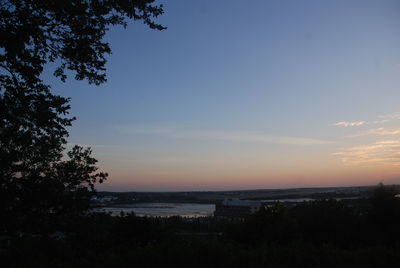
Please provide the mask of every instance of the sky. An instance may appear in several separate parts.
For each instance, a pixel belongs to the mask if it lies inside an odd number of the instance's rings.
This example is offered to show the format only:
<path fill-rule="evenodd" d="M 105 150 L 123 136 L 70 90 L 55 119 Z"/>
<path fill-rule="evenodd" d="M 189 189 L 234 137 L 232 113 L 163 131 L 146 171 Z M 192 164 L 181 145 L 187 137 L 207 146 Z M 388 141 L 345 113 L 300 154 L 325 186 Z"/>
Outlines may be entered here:
<path fill-rule="evenodd" d="M 74 81 L 72 77 L 64 84 L 50 77 L 55 92 L 71 98 L 71 114 L 78 118 L 70 129 L 69 145 L 78 144 L 91 147 L 101 169 L 109 173 L 108 182 L 98 186 L 99 190 L 122 191 L 188 191 L 364 185 L 400 183 L 400 1 L 379 0 L 327 1 L 193 1 L 175 0 L 163 2 L 165 14 L 155 20 L 169 28 L 162 32 L 149 29 L 141 22 L 130 23 L 126 29 L 119 27 L 112 28 L 105 38 L 113 48 L 107 66 L 108 82 L 98 87 L 83 81 Z"/>

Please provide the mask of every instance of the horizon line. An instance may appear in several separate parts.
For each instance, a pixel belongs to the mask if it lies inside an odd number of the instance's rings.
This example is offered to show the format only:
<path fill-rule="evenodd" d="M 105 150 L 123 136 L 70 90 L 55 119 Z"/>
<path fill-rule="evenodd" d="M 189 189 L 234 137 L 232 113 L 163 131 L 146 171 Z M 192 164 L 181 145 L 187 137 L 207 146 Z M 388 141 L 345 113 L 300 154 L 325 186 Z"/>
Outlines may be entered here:
<path fill-rule="evenodd" d="M 319 186 L 301 187 L 279 188 L 255 188 L 251 189 L 231 190 L 190 190 L 184 191 L 186 190 L 158 191 L 111 191 L 107 190 L 97 191 L 97 193 L 103 193 L 107 192 L 118 193 L 172 193 L 193 192 L 191 193 L 200 192 L 235 192 L 256 191 L 266 191 L 271 190 L 269 191 L 278 190 L 284 190 L 305 189 L 313 189 L 342 188 L 363 188 L 374 187 L 378 186 L 381 182 L 378 183 L 373 185 L 365 185 L 343 186 Z M 389 186 L 393 186 L 400 185 L 400 184 L 385 184 L 383 185 Z"/>

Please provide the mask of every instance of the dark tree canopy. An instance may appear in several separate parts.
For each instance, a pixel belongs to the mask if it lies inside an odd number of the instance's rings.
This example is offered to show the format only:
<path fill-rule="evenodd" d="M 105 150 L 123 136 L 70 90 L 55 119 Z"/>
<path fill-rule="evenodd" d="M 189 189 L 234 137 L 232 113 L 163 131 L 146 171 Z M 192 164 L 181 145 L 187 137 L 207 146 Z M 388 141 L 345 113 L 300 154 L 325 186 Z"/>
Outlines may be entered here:
<path fill-rule="evenodd" d="M 53 73 L 64 81 L 66 77 L 64 70 L 68 69 L 76 72 L 75 78 L 79 80 L 87 79 L 91 83 L 99 84 L 105 82 L 105 55 L 111 52 L 109 44 L 102 40 L 110 25 L 127 25 L 127 19 L 141 20 L 151 28 L 161 30 L 166 28 L 152 21 L 152 17 L 157 17 L 163 13 L 162 6 L 152 5 L 153 0 L 111 0 L 107 1 L 95 0 L 91 1 L 83 0 L 58 1 L 40 0 L 1 0 L 0 13 L 1 22 L 0 29 L 0 46 L 3 50 L 0 57 L 1 67 L 10 72 L 14 78 L 21 79 L 30 84 L 40 81 L 39 77 L 46 63 L 59 60 L 60 65 Z"/>
<path fill-rule="evenodd" d="M 11 219 L 27 219 L 27 215 L 33 214 L 64 212 L 69 209 L 78 212 L 87 208 L 88 199 L 94 191 L 94 184 L 106 179 L 107 173 L 96 173 L 95 159 L 90 156 L 91 152 L 75 146 L 68 154 L 69 160 L 62 160 L 68 134 L 66 127 L 70 126 L 74 118 L 68 117 L 69 109 L 69 99 L 52 94 L 50 86 L 40 77 L 48 62 L 54 62 L 57 66 L 53 74 L 66 82 L 66 71 L 74 73 L 77 80 L 84 80 L 97 85 L 106 82 L 105 66 L 106 62 L 106 55 L 111 53 L 110 45 L 102 40 L 110 26 L 121 25 L 125 27 L 130 19 L 141 21 L 152 29 L 162 30 L 166 28 L 156 23 L 152 20 L 163 13 L 163 5 L 154 5 L 152 0 L 76 0 L 60 1 L 38 0 L 0 0 L 0 185 L 0 214 Z"/>

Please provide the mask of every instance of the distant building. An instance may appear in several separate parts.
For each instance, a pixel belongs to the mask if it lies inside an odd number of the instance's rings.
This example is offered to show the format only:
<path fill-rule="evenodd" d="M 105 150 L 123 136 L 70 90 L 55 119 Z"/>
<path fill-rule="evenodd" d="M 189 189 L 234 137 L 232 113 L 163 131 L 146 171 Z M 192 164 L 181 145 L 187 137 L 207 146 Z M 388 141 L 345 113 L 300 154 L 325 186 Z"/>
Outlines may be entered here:
<path fill-rule="evenodd" d="M 260 201 L 246 200 L 241 200 L 237 198 L 233 198 L 235 199 L 227 199 L 223 200 L 220 204 L 216 204 L 216 208 L 214 212 L 214 216 L 216 217 L 225 218 L 243 218 L 252 214 L 256 212 L 261 208 L 262 204 Z"/>

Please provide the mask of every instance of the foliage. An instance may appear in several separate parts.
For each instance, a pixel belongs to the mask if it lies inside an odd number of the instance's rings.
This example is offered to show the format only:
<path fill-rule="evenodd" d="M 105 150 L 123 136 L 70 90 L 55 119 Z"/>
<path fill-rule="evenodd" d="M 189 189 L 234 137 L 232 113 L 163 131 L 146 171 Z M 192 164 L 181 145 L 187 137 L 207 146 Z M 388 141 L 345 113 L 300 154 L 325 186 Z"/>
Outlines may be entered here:
<path fill-rule="evenodd" d="M 151 28 L 161 30 L 165 28 L 152 20 L 164 12 L 162 6 L 153 5 L 153 0 L 108 0 L 104 1 L 92 0 L 51 1 L 43 0 L 0 0 L 0 190 L 0 215 L 9 220 L 1 224 L 0 233 L 26 225 L 28 221 L 43 219 L 42 214 L 79 213 L 87 209 L 89 196 L 94 192 L 94 184 L 106 179 L 107 173 L 96 173 L 95 160 L 90 155 L 91 151 L 75 147 L 68 154 L 69 160 L 62 160 L 68 134 L 66 127 L 70 126 L 74 118 L 68 117 L 70 99 L 52 94 L 50 85 L 45 84 L 41 76 L 45 67 L 51 62 L 58 65 L 53 74 L 65 82 L 67 71 L 74 73 L 77 80 L 86 80 L 97 85 L 106 82 L 105 69 L 106 55 L 111 53 L 110 45 L 102 40 L 110 26 L 117 25 L 126 26 L 129 19 L 142 21 Z"/>
<path fill-rule="evenodd" d="M 3 50 L 0 60 L 2 66 L 17 80 L 21 79 L 30 86 L 40 82 L 40 76 L 46 63 L 59 60 L 60 64 L 53 74 L 64 80 L 66 79 L 65 68 L 76 72 L 75 78 L 79 80 L 87 79 L 91 83 L 99 84 L 105 82 L 105 72 L 106 54 L 110 54 L 111 50 L 108 43 L 102 40 L 110 25 L 127 25 L 126 19 L 141 20 L 151 28 L 161 30 L 166 28 L 152 21 L 152 17 L 157 17 L 163 13 L 162 6 L 156 6 L 152 5 L 153 0 L 114 0 L 100 1 L 96 0 L 90 1 L 82 0 L 60 1 L 34 0 L 4 0 L 0 1 L 1 33 L 0 45 Z"/>
<path fill-rule="evenodd" d="M 391 241 L 396 244 L 397 237 L 400 237 L 400 231 L 398 227 L 400 222 L 400 198 L 396 197 L 397 192 L 395 186 L 384 186 L 381 182 L 375 189 L 371 198 L 371 209 L 368 214 L 368 219 L 370 223 L 370 228 L 375 231 L 371 234 L 371 238 L 378 241 Z"/>
<path fill-rule="evenodd" d="M 115 217 L 105 214 L 92 214 L 77 216 L 67 219 L 63 230 L 65 237 L 60 240 L 50 236 L 27 236 L 13 240 L 7 249 L 0 252 L 0 257 L 6 265 L 10 264 L 14 267 L 36 266 L 41 267 L 171 267 L 355 267 L 397 267 L 400 260 L 400 236 L 386 237 L 378 237 L 382 228 L 392 233 L 398 228 L 400 221 L 394 217 L 394 225 L 387 222 L 380 222 L 379 229 L 375 228 L 373 218 L 377 196 L 372 196 L 369 206 L 360 214 L 359 205 L 364 206 L 363 200 L 350 206 L 342 201 L 328 200 L 300 203 L 293 207 L 286 207 L 279 203 L 269 207 L 243 220 L 218 219 L 211 217 L 207 218 L 187 219 L 179 217 L 159 218 L 137 217 L 133 214 L 124 214 Z M 388 218 L 394 215 L 386 214 Z"/>

